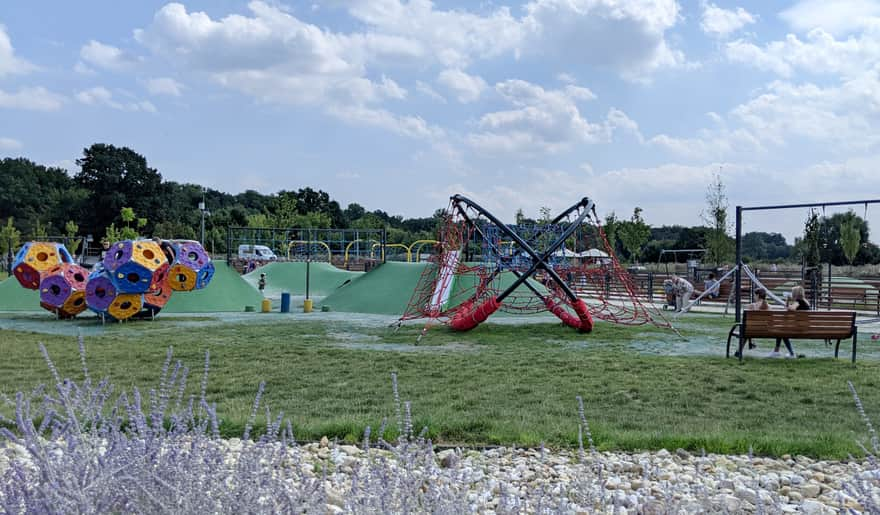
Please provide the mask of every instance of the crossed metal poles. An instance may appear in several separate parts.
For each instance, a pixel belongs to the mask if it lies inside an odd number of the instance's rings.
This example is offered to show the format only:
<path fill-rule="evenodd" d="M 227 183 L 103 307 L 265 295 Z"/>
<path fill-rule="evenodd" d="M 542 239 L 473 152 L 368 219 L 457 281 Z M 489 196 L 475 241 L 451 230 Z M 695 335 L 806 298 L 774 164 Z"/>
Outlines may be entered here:
<path fill-rule="evenodd" d="M 521 285 L 524 284 L 543 300 L 548 307 L 567 324 L 588 332 L 593 325 L 586 306 L 560 277 L 547 261 L 577 229 L 591 212 L 595 215 L 595 207 L 593 202 L 585 197 L 552 220 L 551 224 L 557 224 L 575 212 L 579 215 L 554 242 L 540 256 L 528 242 L 521 237 L 511 228 L 504 224 L 484 208 L 462 195 L 454 195 L 451 199 L 453 206 L 460 216 L 478 232 L 484 239 L 494 246 L 477 225 L 470 219 L 464 205 L 485 217 L 529 255 L 532 263 L 526 272 L 512 271 L 518 277 L 511 285 L 492 300 L 490 307 L 468 314 L 472 320 L 467 323 L 456 324 L 454 319 L 451 324 L 454 328 L 458 325 L 463 330 L 469 329 L 481 322 L 500 307 L 501 302 Z M 527 280 L 541 268 L 568 298 L 578 315 L 579 320 L 572 317 L 563 310 L 550 308 L 552 303 L 537 291 Z M 489 278 L 490 281 L 501 271 L 497 268 Z"/>

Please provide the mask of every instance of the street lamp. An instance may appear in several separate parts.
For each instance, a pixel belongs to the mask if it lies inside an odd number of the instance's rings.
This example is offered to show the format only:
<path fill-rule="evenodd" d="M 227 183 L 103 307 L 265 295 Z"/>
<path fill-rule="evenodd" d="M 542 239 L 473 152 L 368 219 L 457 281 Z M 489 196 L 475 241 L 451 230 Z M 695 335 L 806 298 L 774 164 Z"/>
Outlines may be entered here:
<path fill-rule="evenodd" d="M 201 202 L 199 202 L 198 207 L 201 213 L 201 236 L 200 240 L 203 247 L 205 246 L 205 217 L 211 215 L 210 211 L 206 207 L 205 195 L 206 193 L 206 188 L 203 188 L 203 198 Z"/>
<path fill-rule="evenodd" d="M 80 252 L 80 265 L 84 264 L 87 258 L 89 250 L 94 239 L 92 234 L 87 234 L 85 238 L 83 246 Z"/>

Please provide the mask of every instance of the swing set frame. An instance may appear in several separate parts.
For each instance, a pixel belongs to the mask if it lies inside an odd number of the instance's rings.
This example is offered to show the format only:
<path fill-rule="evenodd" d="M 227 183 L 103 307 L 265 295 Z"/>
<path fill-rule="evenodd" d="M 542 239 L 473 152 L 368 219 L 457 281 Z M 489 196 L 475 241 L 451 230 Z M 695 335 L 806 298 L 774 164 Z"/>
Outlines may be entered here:
<path fill-rule="evenodd" d="M 868 204 L 880 204 L 880 199 L 872 199 L 868 200 L 845 201 L 835 202 L 825 202 L 794 204 L 753 206 L 744 207 L 740 205 L 736 205 L 735 224 L 736 265 L 735 282 L 735 319 L 737 323 L 741 322 L 742 310 L 742 275 L 741 268 L 743 264 L 742 259 L 742 216 L 744 211 L 758 211 L 805 208 L 817 208 L 821 207 L 823 210 L 827 207 L 853 205 L 864 205 L 866 212 Z"/>

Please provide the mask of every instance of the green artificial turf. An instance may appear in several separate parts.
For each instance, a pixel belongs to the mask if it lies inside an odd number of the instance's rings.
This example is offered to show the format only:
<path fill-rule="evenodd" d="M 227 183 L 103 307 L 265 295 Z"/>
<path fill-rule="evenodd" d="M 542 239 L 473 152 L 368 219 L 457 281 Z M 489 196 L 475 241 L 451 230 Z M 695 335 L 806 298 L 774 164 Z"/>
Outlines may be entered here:
<path fill-rule="evenodd" d="M 298 439 L 338 438 L 356 442 L 367 424 L 376 432 L 384 416 L 388 418 L 387 438 L 393 438 L 397 429 L 390 374 L 397 371 L 401 400 L 411 401 L 416 432 L 425 425 L 436 443 L 571 446 L 577 445 L 578 421 L 576 395 L 584 398 L 586 417 L 598 448 L 634 450 L 663 448 L 725 453 L 800 454 L 833 459 L 862 454 L 856 442 L 865 440 L 867 432 L 845 383 L 852 380 L 869 414 L 880 415 L 880 361 L 862 360 L 854 368 L 847 359 L 811 358 L 792 360 L 747 359 L 744 364 L 723 357 L 723 345 L 731 319 L 694 316 L 684 325 L 685 336 L 718 342 L 715 356 L 660 356 L 638 350 L 684 344 L 669 330 L 601 324 L 588 336 L 557 324 L 485 324 L 468 333 L 453 333 L 442 326 L 431 328 L 419 342 L 422 325 L 406 325 L 398 330 L 350 321 L 327 321 L 277 318 L 247 323 L 173 319 L 109 325 L 98 335 L 85 336 L 91 377 L 109 376 L 119 391 L 137 386 L 144 392 L 156 387 L 167 347 L 192 371 L 188 389 L 196 393 L 206 350 L 210 350 L 209 400 L 217 403 L 224 435 L 241 435 L 260 380 L 266 382 L 265 402 L 290 417 Z M 0 391 L 11 397 L 51 378 L 36 344 L 44 341 L 63 377 L 81 378 L 75 337 L 0 329 Z M 11 416 L 10 406 L 2 406 L 0 412 Z"/>

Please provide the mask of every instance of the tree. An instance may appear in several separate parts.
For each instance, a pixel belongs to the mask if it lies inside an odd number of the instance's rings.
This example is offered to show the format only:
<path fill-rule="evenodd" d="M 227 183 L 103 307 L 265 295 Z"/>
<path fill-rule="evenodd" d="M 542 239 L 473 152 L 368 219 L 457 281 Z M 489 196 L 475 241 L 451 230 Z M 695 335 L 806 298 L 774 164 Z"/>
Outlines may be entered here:
<path fill-rule="evenodd" d="M 28 234 L 33 231 L 33 222 L 39 218 L 40 222 L 46 226 L 48 232 L 55 234 L 61 233 L 66 220 L 76 218 L 87 195 L 87 191 L 78 187 L 63 169 L 43 166 L 22 158 L 0 160 L 0 220 L 12 217 L 19 222 L 18 228 Z"/>
<path fill-rule="evenodd" d="M 355 229 L 381 229 L 385 227 L 385 223 L 382 219 L 381 216 L 375 213 L 366 213 L 364 216 L 352 222 L 351 227 Z"/>
<path fill-rule="evenodd" d="M 267 228 L 271 227 L 271 223 L 269 218 L 266 214 L 262 213 L 256 213 L 247 216 L 247 227 L 254 228 Z"/>
<path fill-rule="evenodd" d="M 47 231 L 45 226 L 41 222 L 38 217 L 34 225 L 30 236 L 32 240 L 39 241 L 45 241 L 48 237 Z"/>
<path fill-rule="evenodd" d="M 861 241 L 861 235 L 855 219 L 852 217 L 840 224 L 840 237 L 839 241 L 845 256 L 851 266 L 859 250 Z"/>
<path fill-rule="evenodd" d="M 728 203 L 723 182 L 722 183 L 720 172 L 717 172 L 707 189 L 706 198 L 707 210 L 702 213 L 701 217 L 710 230 L 706 236 L 706 260 L 717 265 L 730 259 L 733 253 L 734 245 L 728 234 L 730 227 L 727 217 Z"/>
<path fill-rule="evenodd" d="M 21 244 L 21 233 L 14 225 L 13 217 L 7 217 L 7 223 L 0 230 L 0 255 L 8 255 L 10 252 L 15 253 Z"/>
<path fill-rule="evenodd" d="M 798 253 L 804 260 L 806 267 L 818 267 L 820 263 L 819 245 L 820 237 L 820 223 L 818 213 L 812 208 L 805 222 L 803 238 L 796 241 L 796 246 Z"/>
<path fill-rule="evenodd" d="M 114 221 L 122 208 L 127 206 L 139 213 L 149 213 L 156 208 L 156 202 L 165 192 L 162 186 L 162 176 L 154 169 L 149 167 L 144 157 L 128 148 L 99 143 L 83 150 L 83 157 L 76 162 L 81 169 L 74 178 L 76 184 L 90 191 L 87 201 L 87 207 L 80 218 L 86 232 L 96 233 Z"/>
<path fill-rule="evenodd" d="M 350 203 L 346 208 L 343 213 L 348 226 L 354 221 L 362 217 L 366 212 L 364 207 L 357 203 Z"/>
<path fill-rule="evenodd" d="M 786 242 L 784 236 L 778 233 L 754 232 L 749 232 L 742 236 L 742 251 L 743 257 L 752 260 L 772 260 L 785 259 L 790 257 L 792 249 Z"/>
<path fill-rule="evenodd" d="M 65 229 L 67 240 L 68 249 L 71 254 L 76 255 L 82 240 L 81 238 L 76 238 L 79 228 L 77 224 L 70 219 L 65 225 Z"/>
<path fill-rule="evenodd" d="M 617 234 L 629 256 L 634 262 L 638 262 L 643 247 L 650 237 L 651 233 L 650 227 L 643 221 L 641 214 L 643 210 L 639 207 L 636 207 L 630 220 L 619 223 Z"/>
<path fill-rule="evenodd" d="M 868 223 L 852 211 L 837 213 L 827 218 L 823 217 L 821 229 L 824 251 L 823 255 L 832 265 L 840 266 L 846 264 L 859 265 L 873 263 L 869 241 L 870 237 Z M 860 242 L 856 247 L 856 253 L 852 261 L 848 259 L 844 250 L 842 228 L 843 224 L 851 224 L 858 233 Z"/>
<path fill-rule="evenodd" d="M 541 225 L 548 224 L 552 221 L 552 212 L 550 208 L 545 206 L 539 208 L 540 217 L 538 221 Z"/>
<path fill-rule="evenodd" d="M 616 217 L 616 216 L 613 210 L 610 214 L 606 215 L 603 229 L 610 248 L 616 252 L 619 223 L 621 223 Z"/>
<path fill-rule="evenodd" d="M 295 193 L 283 191 L 278 194 L 276 201 L 275 214 L 270 221 L 273 227 L 284 228 L 288 228 L 303 227 L 295 221 L 300 214 L 298 210 L 298 201 Z"/>

